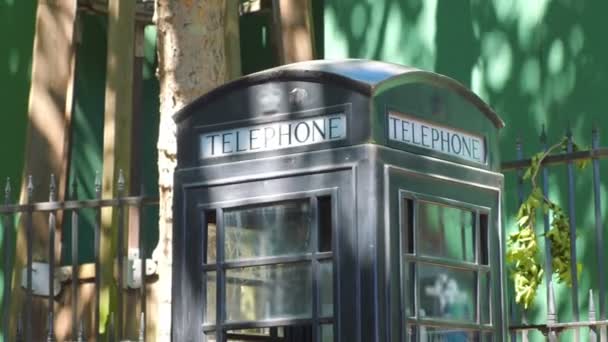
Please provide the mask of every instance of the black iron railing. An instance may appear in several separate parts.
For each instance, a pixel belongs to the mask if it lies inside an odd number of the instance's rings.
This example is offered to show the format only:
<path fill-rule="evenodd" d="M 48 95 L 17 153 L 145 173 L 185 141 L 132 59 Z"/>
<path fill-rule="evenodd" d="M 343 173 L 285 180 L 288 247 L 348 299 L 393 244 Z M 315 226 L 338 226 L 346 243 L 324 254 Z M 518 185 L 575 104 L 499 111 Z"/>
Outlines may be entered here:
<path fill-rule="evenodd" d="M 42 336 L 48 341 L 55 341 L 56 313 L 60 308 L 57 298 L 55 286 L 58 275 L 56 262 L 55 243 L 58 225 L 58 215 L 71 221 L 71 282 L 64 287 L 71 287 L 71 331 L 65 340 L 81 341 L 93 339 L 99 341 L 100 321 L 100 300 L 102 263 L 100 249 L 102 229 L 101 212 L 103 208 L 113 208 L 116 212 L 116 224 L 111 227 L 117 235 L 117 245 L 112 260 L 117 260 L 115 278 L 117 290 L 116 303 L 111 308 L 107 333 L 108 341 L 121 341 L 129 338 L 144 341 L 146 328 L 146 246 L 145 234 L 139 229 L 140 224 L 127 219 L 126 213 L 131 213 L 139 219 L 144 208 L 158 205 L 158 199 L 141 196 L 125 196 L 125 181 L 121 172 L 117 182 L 117 197 L 109 199 L 101 199 L 101 182 L 98 175 L 95 181 L 95 199 L 76 200 L 77 188 L 76 183 L 72 184 L 70 200 L 57 201 L 55 177 L 51 175 L 48 202 L 32 202 L 34 185 L 31 175 L 27 180 L 25 203 L 21 204 L 10 202 L 13 195 L 9 180 L 6 184 L 4 204 L 0 204 L 0 215 L 3 232 L 3 255 L 5 272 L 14 266 L 10 250 L 11 239 L 6 237 L 12 232 L 24 234 L 26 243 L 25 284 L 16 291 L 24 291 L 25 299 L 21 306 L 22 310 L 18 314 L 15 327 L 11 326 L 10 313 L 11 300 L 14 296 L 11 292 L 11 277 L 5 275 L 2 324 L 5 340 L 12 336 L 16 336 L 17 341 L 30 342 Z M 91 323 L 86 323 L 82 309 L 79 313 L 79 293 L 82 283 L 80 275 L 84 265 L 79 263 L 79 251 L 82 247 L 78 236 L 83 226 L 79 222 L 83 210 L 94 210 L 93 236 L 94 262 L 94 298 L 90 314 L 94 317 Z M 34 304 L 34 275 L 36 271 L 33 258 L 35 232 L 40 232 L 39 220 L 34 220 L 34 215 L 47 215 L 49 224 L 41 229 L 48 230 L 48 301 L 46 326 L 41 326 L 35 318 L 33 310 Z M 125 285 L 125 235 L 131 228 L 139 231 L 137 244 L 140 265 L 139 310 L 138 317 L 130 317 L 130 322 L 137 322 L 138 326 L 127 329 L 125 325 L 125 295 L 127 291 Z M 135 331 L 134 336 L 125 336 L 127 331 Z M 20 223 L 15 219 L 19 216 Z"/>
<path fill-rule="evenodd" d="M 545 251 L 545 278 L 547 309 L 545 323 L 541 324 L 527 324 L 527 316 L 525 311 L 520 312 L 521 324 L 515 323 L 516 311 L 520 310 L 511 301 L 510 308 L 511 325 L 510 329 L 512 342 L 517 340 L 528 341 L 528 331 L 535 330 L 540 331 L 550 341 L 557 341 L 560 334 L 566 330 L 574 330 L 574 340 L 579 341 L 607 341 L 606 328 L 608 324 L 605 299 L 606 291 L 606 273 L 603 252 L 604 245 L 601 196 L 600 159 L 608 157 L 608 148 L 599 147 L 599 132 L 594 128 L 591 135 L 592 145 L 589 150 L 575 151 L 571 130 L 566 131 L 567 141 L 567 150 L 557 154 L 551 155 L 544 159 L 541 167 L 542 191 L 544 196 L 549 197 L 549 177 L 553 167 L 566 166 L 566 179 L 562 180 L 567 186 L 567 205 L 566 210 L 569 216 L 572 280 L 572 286 L 570 290 L 573 311 L 572 315 L 573 321 L 567 322 L 560 322 L 556 311 L 556 302 L 554 285 L 552 281 L 551 246 L 550 242 L 544 235 L 550 228 L 549 213 L 544 213 L 542 222 L 543 234 L 538 233 L 539 239 L 544 239 Z M 589 292 L 588 313 L 588 320 L 582 321 L 580 317 L 579 306 L 579 290 L 577 265 L 576 220 L 577 212 L 575 202 L 577 191 L 575 183 L 574 162 L 586 159 L 591 160 L 593 185 L 589 195 L 593 197 L 595 215 L 594 220 L 596 258 L 597 283 L 592 285 Z M 502 163 L 502 170 L 507 178 L 511 172 L 515 171 L 517 179 L 517 194 L 518 206 L 524 201 L 524 183 L 523 178 L 524 170 L 531 165 L 531 159 L 523 159 L 522 144 L 519 139 L 516 144 L 517 160 Z M 543 128 L 540 138 L 541 148 L 546 151 L 548 147 L 546 134 Z M 583 326 L 589 328 L 589 336 L 581 336 L 580 330 Z M 596 294 L 599 301 L 599 309 L 595 308 Z M 579 189 L 579 196 L 588 189 Z"/>

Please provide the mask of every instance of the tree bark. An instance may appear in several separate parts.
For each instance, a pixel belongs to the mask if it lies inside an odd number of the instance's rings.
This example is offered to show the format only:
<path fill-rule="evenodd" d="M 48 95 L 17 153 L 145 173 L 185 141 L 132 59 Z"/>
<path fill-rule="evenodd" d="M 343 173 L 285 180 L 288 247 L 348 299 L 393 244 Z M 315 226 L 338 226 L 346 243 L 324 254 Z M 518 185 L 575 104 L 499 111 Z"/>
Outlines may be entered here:
<path fill-rule="evenodd" d="M 172 195 L 173 173 L 176 163 L 176 127 L 172 117 L 174 113 L 197 97 L 240 74 L 240 58 L 238 30 L 238 2 L 233 0 L 156 0 L 155 20 L 157 27 L 158 51 L 158 66 L 157 75 L 160 85 L 160 126 L 158 142 L 159 194 L 159 242 L 153 253 L 153 258 L 158 265 L 159 280 L 155 284 L 152 294 L 155 298 L 156 306 L 151 313 L 156 322 L 150 337 L 157 341 L 169 341 L 171 330 L 171 278 L 172 256 Z"/>

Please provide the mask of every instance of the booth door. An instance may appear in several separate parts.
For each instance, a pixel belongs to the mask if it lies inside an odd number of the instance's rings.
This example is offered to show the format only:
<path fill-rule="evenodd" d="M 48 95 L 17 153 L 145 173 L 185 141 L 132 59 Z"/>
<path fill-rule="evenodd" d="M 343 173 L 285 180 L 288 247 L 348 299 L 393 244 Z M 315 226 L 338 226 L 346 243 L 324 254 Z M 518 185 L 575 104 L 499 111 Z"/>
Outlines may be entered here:
<path fill-rule="evenodd" d="M 393 279 L 394 295 L 398 296 L 400 322 L 394 332 L 403 341 L 502 341 L 503 335 L 501 304 L 500 244 L 499 191 L 454 180 L 441 179 L 415 173 L 400 171 L 393 174 L 391 189 L 391 221 L 393 244 L 393 263 L 400 271 L 400 279 Z"/>
<path fill-rule="evenodd" d="M 345 278 L 354 273 L 349 267 L 353 263 L 341 258 L 348 249 L 355 234 L 351 217 L 348 212 L 353 206 L 350 171 L 344 171 L 204 187 L 196 187 L 186 190 L 187 211 L 185 227 L 190 230 L 201 229 L 200 241 L 186 241 L 187 248 L 200 249 L 200 282 L 201 306 L 191 310 L 201 310 L 204 341 L 255 341 L 322 342 L 338 341 L 339 320 L 355 311 L 349 303 L 338 309 L 339 297 L 349 293 L 338 295 L 337 273 L 343 274 Z"/>

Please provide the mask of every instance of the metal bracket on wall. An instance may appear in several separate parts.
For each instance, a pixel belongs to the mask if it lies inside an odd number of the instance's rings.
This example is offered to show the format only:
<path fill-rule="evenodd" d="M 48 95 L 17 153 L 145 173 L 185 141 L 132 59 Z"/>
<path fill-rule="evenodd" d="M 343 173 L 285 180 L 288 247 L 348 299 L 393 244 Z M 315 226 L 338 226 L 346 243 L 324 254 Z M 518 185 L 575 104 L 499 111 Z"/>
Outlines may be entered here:
<path fill-rule="evenodd" d="M 128 256 L 125 258 L 123 279 L 125 279 L 124 288 L 135 289 L 142 287 L 141 270 L 142 264 L 139 253 L 139 249 L 135 248 L 131 248 L 128 252 Z M 151 259 L 146 259 L 145 264 L 145 273 L 146 277 L 154 275 L 156 273 L 157 267 L 156 262 Z"/>

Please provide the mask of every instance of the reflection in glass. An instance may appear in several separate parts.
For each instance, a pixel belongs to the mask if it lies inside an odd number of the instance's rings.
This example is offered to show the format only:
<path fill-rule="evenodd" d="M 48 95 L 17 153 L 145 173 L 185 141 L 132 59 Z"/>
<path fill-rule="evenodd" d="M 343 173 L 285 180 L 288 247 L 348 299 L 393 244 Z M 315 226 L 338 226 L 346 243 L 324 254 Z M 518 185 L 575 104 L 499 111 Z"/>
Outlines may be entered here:
<path fill-rule="evenodd" d="M 216 272 L 206 272 L 204 275 L 204 282 L 206 282 L 206 286 L 205 291 L 206 294 L 204 306 L 205 306 L 204 319 L 204 324 L 215 324 L 216 320 L 216 300 L 217 296 L 216 287 Z"/>
<path fill-rule="evenodd" d="M 479 273 L 480 281 L 479 297 L 480 303 L 480 322 L 485 324 L 490 323 L 491 318 L 490 317 L 490 312 L 491 308 L 490 303 L 491 294 L 490 289 L 490 277 L 489 273 Z"/>
<path fill-rule="evenodd" d="M 261 320 L 280 318 L 311 318 L 312 305 L 311 268 L 309 263 L 293 263 L 230 269 L 226 271 L 226 312 L 228 321 L 238 321 Z"/>
<path fill-rule="evenodd" d="M 415 268 L 414 263 L 409 263 L 404 260 L 402 264 L 404 265 L 404 269 L 402 272 L 403 278 L 403 293 L 402 298 L 403 302 L 403 307 L 405 307 L 405 313 L 406 317 L 411 317 L 415 316 L 415 281 L 414 283 L 415 275 Z"/>
<path fill-rule="evenodd" d="M 225 211 L 224 217 L 225 233 L 225 260 L 234 260 L 271 256 L 276 256 L 311 252 L 311 226 L 310 221 L 311 213 L 309 199 L 299 200 Z"/>
<path fill-rule="evenodd" d="M 334 336 L 333 325 L 329 324 L 323 324 L 325 325 L 321 325 L 321 342 L 333 342 L 334 340 Z"/>
<path fill-rule="evenodd" d="M 332 260 L 326 260 L 319 263 L 319 286 L 320 312 L 320 316 L 325 317 L 333 315 L 333 267 Z"/>
<path fill-rule="evenodd" d="M 319 238 L 318 245 L 319 243 L 319 252 L 328 252 L 332 250 L 332 222 L 331 201 L 331 197 L 327 196 L 318 198 L 318 207 L 319 223 L 318 221 L 319 230 L 318 234 Z"/>
<path fill-rule="evenodd" d="M 463 330 L 455 328 L 447 328 L 425 327 L 423 326 L 418 328 L 421 342 L 474 342 L 479 341 L 479 332 Z"/>
<path fill-rule="evenodd" d="M 205 263 L 212 264 L 210 263 L 215 263 L 216 259 L 216 249 L 217 245 L 216 240 L 216 215 L 214 210 L 204 212 L 204 218 L 206 222 L 206 229 L 207 227 L 206 236 L 206 256 Z"/>
<path fill-rule="evenodd" d="M 476 298 L 475 294 L 476 286 L 476 277 L 475 272 L 420 263 L 418 263 L 420 293 L 420 304 L 419 313 L 420 317 L 428 317 L 471 322 L 476 322 Z"/>
<path fill-rule="evenodd" d="M 419 244 L 418 250 L 421 255 L 441 257 L 466 261 L 471 262 L 475 262 L 475 214 L 469 211 L 428 202 L 420 201 L 418 207 L 418 231 L 419 237 L 417 240 Z"/>

